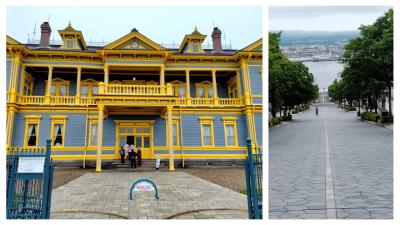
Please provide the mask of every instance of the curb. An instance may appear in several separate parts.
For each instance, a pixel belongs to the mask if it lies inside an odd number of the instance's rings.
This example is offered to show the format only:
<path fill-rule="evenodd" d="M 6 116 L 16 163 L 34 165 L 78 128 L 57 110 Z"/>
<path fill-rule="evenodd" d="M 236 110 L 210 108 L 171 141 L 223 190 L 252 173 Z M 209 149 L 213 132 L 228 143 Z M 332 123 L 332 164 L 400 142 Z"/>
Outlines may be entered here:
<path fill-rule="evenodd" d="M 383 124 L 381 124 L 376 122 L 365 120 L 360 119 L 362 118 L 357 118 L 358 120 L 366 123 L 370 123 L 369 124 L 381 127 L 388 129 L 394 130 L 392 129 L 394 128 L 390 128 L 386 126 Z"/>

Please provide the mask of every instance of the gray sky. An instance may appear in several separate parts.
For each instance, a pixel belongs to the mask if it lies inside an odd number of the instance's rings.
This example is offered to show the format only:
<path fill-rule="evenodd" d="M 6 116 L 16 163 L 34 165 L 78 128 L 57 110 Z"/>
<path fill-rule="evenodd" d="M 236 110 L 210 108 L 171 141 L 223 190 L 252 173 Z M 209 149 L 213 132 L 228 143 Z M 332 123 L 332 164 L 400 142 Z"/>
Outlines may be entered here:
<path fill-rule="evenodd" d="M 28 7 L 15 6 L 11 7 L 7 7 L 7 23 L 6 34 L 25 44 L 29 34 L 32 39 L 35 22 L 36 24 L 36 39 L 40 39 L 40 24 L 48 19 L 49 13 L 52 32 L 51 39 L 61 40 L 57 30 L 64 29 L 70 20 L 74 28 L 82 31 L 86 42 L 93 41 L 102 41 L 111 42 L 129 33 L 131 29 L 135 27 L 143 34 L 157 43 L 180 43 L 185 34 L 190 34 L 194 29 L 195 25 L 202 34 L 208 35 L 205 42 L 212 44 L 211 31 L 212 33 L 213 23 L 221 29 L 226 38 L 226 44 L 230 44 L 231 39 L 233 48 L 240 49 L 245 47 L 262 37 L 262 7 L 211 7 L 191 6 L 159 7 L 151 6 L 101 7 Z M 222 42 L 224 45 L 224 38 Z"/>
<path fill-rule="evenodd" d="M 351 30 L 355 30 L 362 24 L 366 25 L 371 24 L 379 17 L 383 15 L 390 7 L 386 6 L 288 6 L 286 7 L 277 6 L 269 8 L 269 30 L 315 30 L 328 31 Z"/>

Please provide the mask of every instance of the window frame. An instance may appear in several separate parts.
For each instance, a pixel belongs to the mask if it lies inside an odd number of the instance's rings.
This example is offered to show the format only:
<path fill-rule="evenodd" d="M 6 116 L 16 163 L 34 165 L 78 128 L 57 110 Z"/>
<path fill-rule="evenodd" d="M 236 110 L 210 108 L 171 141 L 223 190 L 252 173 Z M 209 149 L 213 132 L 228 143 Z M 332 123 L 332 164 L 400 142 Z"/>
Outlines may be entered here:
<path fill-rule="evenodd" d="M 200 131 L 201 146 L 204 147 L 215 147 L 214 126 L 213 127 L 214 119 L 213 117 L 199 117 L 200 125 Z M 205 125 L 210 125 L 210 133 L 211 145 L 205 145 L 204 142 L 203 126 Z"/>
<path fill-rule="evenodd" d="M 61 79 L 62 78 L 54 78 L 51 83 L 52 87 L 54 84 L 55 88 L 55 92 L 54 95 L 51 94 L 51 91 L 50 92 L 50 96 L 57 96 L 63 97 L 64 96 L 60 95 L 60 86 L 65 85 L 66 87 L 66 93 L 65 97 L 68 96 L 69 96 L 69 89 L 70 81 Z M 48 86 L 48 80 L 46 80 L 46 90 Z M 51 90 L 51 86 L 50 89 Z"/>
<path fill-rule="evenodd" d="M 34 79 L 32 75 L 26 72 L 24 74 L 24 80 L 22 86 L 23 86 L 22 93 L 23 95 L 27 96 L 31 96 L 33 95 L 33 91 Z M 27 94 L 25 90 L 27 90 L 28 93 Z"/>
<path fill-rule="evenodd" d="M 25 124 L 24 141 L 24 148 L 33 148 L 38 147 L 39 143 L 40 125 L 40 121 L 42 117 L 43 116 L 33 115 L 28 115 L 26 116 L 25 117 Z M 30 123 L 31 124 L 35 124 L 37 128 L 36 135 L 36 145 L 34 146 L 28 146 L 29 137 L 28 136 L 28 131 Z"/>
<path fill-rule="evenodd" d="M 79 92 L 82 97 L 81 87 L 83 86 L 87 86 L 88 90 L 87 96 L 83 96 L 86 97 L 92 97 L 93 95 L 93 87 L 95 87 L 95 85 L 98 89 L 98 82 L 95 80 L 90 78 L 88 79 L 82 80 L 80 83 Z"/>
<path fill-rule="evenodd" d="M 90 122 L 89 123 L 89 132 L 88 143 L 88 147 L 97 147 L 97 139 L 96 141 L 96 145 L 92 145 L 92 140 L 93 142 L 92 137 L 93 139 L 92 127 L 93 125 L 97 125 L 97 131 L 96 138 L 98 138 L 98 118 L 96 117 L 92 118 L 89 118 Z"/>
<path fill-rule="evenodd" d="M 172 120 L 172 126 L 173 126 L 172 130 L 175 126 L 176 132 L 176 138 L 175 136 L 176 145 L 172 145 L 175 147 L 177 147 L 181 146 L 180 139 L 180 119 L 177 117 L 173 117 Z M 166 146 L 169 146 L 168 129 L 168 119 L 167 117 L 165 118 L 166 124 Z"/>
<path fill-rule="evenodd" d="M 196 88 L 196 98 L 201 98 L 198 92 L 199 87 L 200 88 L 204 88 L 204 98 L 214 98 L 215 94 L 216 93 L 213 93 L 213 97 L 210 97 L 209 95 L 209 91 L 207 91 L 211 88 L 214 92 L 213 87 L 213 86 L 212 82 L 208 81 L 202 81 L 204 82 L 197 83 L 195 84 Z"/>
<path fill-rule="evenodd" d="M 221 119 L 223 120 L 224 128 L 224 132 L 225 146 L 228 147 L 238 147 L 238 143 L 237 128 L 237 117 L 222 117 Z M 234 145 L 228 145 L 227 131 L 226 127 L 228 126 L 226 125 L 232 125 L 234 130 L 233 129 L 234 139 Z"/>
<path fill-rule="evenodd" d="M 66 120 L 69 118 L 66 116 L 51 116 L 51 121 L 52 119 L 51 126 L 51 144 L 52 148 L 63 148 L 65 144 L 66 139 L 65 141 L 66 132 L 65 134 L 66 128 Z M 55 139 L 53 140 L 55 134 L 55 130 L 54 129 L 56 124 L 61 124 L 63 125 L 62 130 L 62 144 L 59 146 L 55 146 L 54 143 Z"/>
<path fill-rule="evenodd" d="M 186 96 L 186 83 L 183 82 L 178 80 L 175 80 L 169 83 L 172 85 L 173 89 L 173 95 L 176 97 L 180 98 L 185 98 Z M 179 94 L 179 89 L 181 88 L 185 89 L 184 90 L 183 96 L 181 97 Z"/>

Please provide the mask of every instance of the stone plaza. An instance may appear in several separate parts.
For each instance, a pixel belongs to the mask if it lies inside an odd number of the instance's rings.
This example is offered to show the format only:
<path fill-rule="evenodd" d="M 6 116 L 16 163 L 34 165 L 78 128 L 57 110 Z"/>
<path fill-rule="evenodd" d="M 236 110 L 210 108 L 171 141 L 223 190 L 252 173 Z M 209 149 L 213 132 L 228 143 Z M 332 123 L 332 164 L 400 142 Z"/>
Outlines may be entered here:
<path fill-rule="evenodd" d="M 71 182 L 54 190 L 52 194 L 51 219 L 248 219 L 246 196 L 242 194 L 201 179 L 183 172 L 169 172 L 159 171 L 157 172 L 115 172 L 93 173 L 86 174 Z M 157 186 L 159 193 L 159 200 L 155 198 L 154 192 L 135 192 L 133 196 L 133 200 L 129 200 L 129 191 L 133 183 L 140 178 L 147 178 L 152 180 Z"/>

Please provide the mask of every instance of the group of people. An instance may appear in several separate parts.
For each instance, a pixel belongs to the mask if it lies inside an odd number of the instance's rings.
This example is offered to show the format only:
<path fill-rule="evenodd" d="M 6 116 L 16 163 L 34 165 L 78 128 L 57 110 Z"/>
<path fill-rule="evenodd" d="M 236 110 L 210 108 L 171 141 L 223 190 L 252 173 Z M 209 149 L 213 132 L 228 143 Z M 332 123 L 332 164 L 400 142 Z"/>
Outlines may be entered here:
<path fill-rule="evenodd" d="M 132 172 L 132 169 L 136 169 L 136 159 L 139 167 L 140 165 L 141 167 L 141 156 L 142 152 L 140 147 L 135 147 L 132 143 L 131 145 L 127 144 L 125 144 L 125 146 L 120 148 L 121 163 L 124 164 L 125 164 L 125 156 L 127 153 L 128 158 L 127 158 L 130 162 L 131 164 L 130 169 Z"/>

